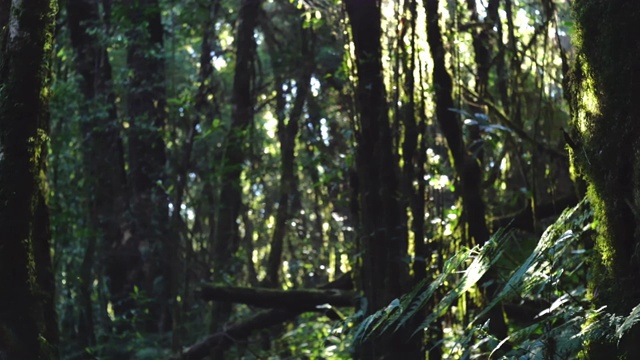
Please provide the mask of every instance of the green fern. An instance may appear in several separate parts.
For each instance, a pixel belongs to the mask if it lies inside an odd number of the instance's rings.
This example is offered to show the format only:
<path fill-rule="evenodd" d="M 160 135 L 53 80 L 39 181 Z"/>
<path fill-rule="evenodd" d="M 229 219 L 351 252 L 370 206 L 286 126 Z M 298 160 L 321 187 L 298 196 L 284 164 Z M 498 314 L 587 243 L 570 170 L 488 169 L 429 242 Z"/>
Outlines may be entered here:
<path fill-rule="evenodd" d="M 360 343 L 376 332 L 381 334 L 395 326 L 395 331 L 406 325 L 409 320 L 414 318 L 426 305 L 433 296 L 453 274 L 460 270 L 464 263 L 473 258 L 454 288 L 446 294 L 442 300 L 438 303 L 433 311 L 414 333 L 422 330 L 447 311 L 454 302 L 463 294 L 473 288 L 486 272 L 500 257 L 508 243 L 505 230 L 500 230 L 482 247 L 476 247 L 458 252 L 451 258 L 447 260 L 441 273 L 428 286 L 426 280 L 422 281 L 414 290 L 401 298 L 393 300 L 388 306 L 372 314 L 364 319 L 353 332 L 353 343 Z"/>
<path fill-rule="evenodd" d="M 624 335 L 628 331 L 637 323 L 640 321 L 640 304 L 633 308 L 629 316 L 623 321 L 621 325 L 617 327 L 616 332 L 616 336 L 620 341 Z"/>
<path fill-rule="evenodd" d="M 475 313 L 470 323 L 453 334 L 452 342 L 447 340 L 450 358 L 469 358 L 479 355 L 486 341 L 496 341 L 492 351 L 483 355 L 493 359 L 502 351 L 502 358 L 553 359 L 573 359 L 588 341 L 600 339 L 621 339 L 640 319 L 640 305 L 632 310 L 629 316 L 621 317 L 606 313 L 604 308 L 592 310 L 582 280 L 578 276 L 585 273 L 585 262 L 591 252 L 580 244 L 580 240 L 587 236 L 592 226 L 592 211 L 587 200 L 583 201 L 575 207 L 568 209 L 547 229 L 527 258 L 505 276 L 504 269 L 497 269 L 496 264 L 509 245 L 512 238 L 505 230 L 499 230 L 485 246 L 462 250 L 447 260 L 441 272 L 430 282 L 424 280 L 409 293 L 382 309 L 366 317 L 356 326 L 352 339 L 357 343 L 393 329 L 395 331 L 412 322 L 430 302 L 436 292 L 444 295 L 414 332 L 426 330 L 458 301 L 462 295 L 474 288 L 490 268 L 502 274 L 499 290 L 489 303 Z M 488 323 L 477 325 L 490 309 L 503 301 L 544 301 L 549 305 L 541 310 L 530 325 L 513 329 L 506 339 L 494 339 L 487 333 Z M 447 288 L 446 283 L 454 283 L 452 287 Z M 464 275 L 458 277 L 460 270 Z"/>
<path fill-rule="evenodd" d="M 425 319 L 415 331 L 414 334 L 427 328 L 437 319 L 441 316 L 465 293 L 474 287 L 489 269 L 489 268 L 495 264 L 503 253 L 509 239 L 506 235 L 505 231 L 501 229 L 481 248 L 456 285 L 453 290 L 449 291 L 443 298 L 434 308 L 433 312 Z"/>
<path fill-rule="evenodd" d="M 425 307 L 428 302 L 439 288 L 443 286 L 444 282 L 467 261 L 472 254 L 471 248 L 457 253 L 452 257 L 446 261 L 442 271 L 427 287 L 424 291 L 421 291 L 427 283 L 427 279 L 422 280 L 421 284 L 416 287 L 407 297 L 403 298 L 403 302 L 408 303 L 406 307 L 408 310 L 401 315 L 396 326 L 396 331 L 403 326 L 421 310 Z M 384 328 L 385 330 L 393 324 L 389 324 L 389 326 Z"/>

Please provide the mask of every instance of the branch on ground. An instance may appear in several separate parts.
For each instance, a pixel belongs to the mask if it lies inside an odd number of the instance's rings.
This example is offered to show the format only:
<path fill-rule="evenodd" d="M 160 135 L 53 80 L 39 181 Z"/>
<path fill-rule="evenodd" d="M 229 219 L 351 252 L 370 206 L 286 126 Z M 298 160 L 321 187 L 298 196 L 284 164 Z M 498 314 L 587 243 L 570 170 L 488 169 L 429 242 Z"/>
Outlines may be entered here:
<path fill-rule="evenodd" d="M 357 297 L 355 292 L 335 289 L 328 289 L 324 290 L 318 289 L 282 290 L 263 288 L 234 287 L 220 286 L 208 286 L 201 286 L 200 293 L 201 298 L 208 301 L 223 301 L 243 304 L 265 308 L 278 308 L 290 310 L 312 310 L 320 305 L 327 304 L 338 307 L 344 307 L 353 306 Z"/>
<path fill-rule="evenodd" d="M 194 360 L 203 359 L 215 350 L 226 349 L 234 344 L 244 340 L 255 331 L 270 327 L 293 319 L 304 311 L 266 310 L 259 313 L 239 323 L 232 325 L 221 331 L 213 334 L 188 348 L 182 355 L 173 359 Z"/>
<path fill-rule="evenodd" d="M 317 310 L 317 305 L 325 304 L 331 302 L 324 302 L 314 306 L 305 308 L 299 307 L 289 308 L 285 310 L 280 309 L 264 310 L 238 323 L 228 326 L 223 330 L 213 334 L 186 349 L 180 356 L 173 357 L 174 359 L 189 360 L 196 360 L 203 359 L 215 350 L 225 350 L 234 344 L 243 341 L 247 338 L 255 331 L 263 329 L 295 319 L 299 315 L 305 312 Z M 353 305 L 355 297 L 354 293 L 348 290 L 353 290 L 353 284 L 350 273 L 346 273 L 334 281 L 321 286 L 315 292 L 331 291 L 335 293 L 351 294 L 351 301 L 349 306 Z M 315 290 L 295 290 L 298 292 L 312 292 Z"/>

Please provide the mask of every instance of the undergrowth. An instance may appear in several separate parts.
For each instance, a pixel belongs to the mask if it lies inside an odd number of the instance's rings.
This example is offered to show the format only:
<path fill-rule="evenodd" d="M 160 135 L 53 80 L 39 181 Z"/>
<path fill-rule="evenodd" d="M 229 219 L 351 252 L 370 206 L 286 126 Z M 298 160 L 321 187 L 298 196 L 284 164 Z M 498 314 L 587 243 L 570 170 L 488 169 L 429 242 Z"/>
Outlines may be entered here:
<path fill-rule="evenodd" d="M 445 359 L 487 358 L 494 359 L 568 359 L 579 357 L 588 341 L 620 340 L 628 330 L 640 320 L 640 304 L 626 317 L 608 313 L 606 307 L 593 309 L 586 287 L 590 254 L 590 239 L 593 235 L 594 224 L 592 211 L 586 199 L 576 206 L 566 210 L 544 233 L 535 247 L 514 266 L 507 266 L 513 260 L 517 239 L 513 232 L 499 230 L 484 246 L 462 250 L 447 260 L 439 274 L 422 282 L 409 293 L 393 301 L 386 307 L 366 316 L 364 306 L 343 324 L 352 345 L 416 323 L 416 317 L 422 317 L 420 325 L 413 330 L 414 334 L 432 331 L 440 327 L 445 335 L 438 343 L 425 346 L 442 346 Z M 507 338 L 497 339 L 488 332 L 487 312 L 497 305 L 506 311 L 510 330 Z M 465 306 L 481 287 L 487 285 L 483 276 L 491 269 L 499 275 L 491 281 L 499 282 L 499 290 L 481 306 Z M 520 319 L 509 316 L 509 308 L 520 314 Z M 468 319 L 460 326 L 460 319 Z M 528 310 L 530 317 L 522 316 Z"/>

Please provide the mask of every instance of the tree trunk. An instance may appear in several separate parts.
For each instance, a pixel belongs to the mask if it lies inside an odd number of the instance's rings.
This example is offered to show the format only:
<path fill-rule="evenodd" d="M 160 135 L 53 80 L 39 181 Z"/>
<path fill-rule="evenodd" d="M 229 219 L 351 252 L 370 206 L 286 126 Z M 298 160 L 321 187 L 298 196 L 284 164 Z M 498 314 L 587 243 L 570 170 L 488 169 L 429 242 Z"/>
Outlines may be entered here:
<path fill-rule="evenodd" d="M 3 31 L 0 38 L 0 226 L 2 233 L 0 240 L 0 353 L 0 358 L 17 359 L 58 359 L 58 331 L 53 299 L 55 293 L 49 246 L 50 237 L 45 170 L 49 126 L 48 93 L 55 12 L 54 1 L 36 0 L 27 2 L 2 0 L 0 4 L 3 13 L 0 18 L 0 27 Z"/>
<path fill-rule="evenodd" d="M 166 154 L 162 134 L 166 121 L 166 101 L 163 50 L 163 27 L 161 21 L 161 9 L 157 0 L 141 0 L 126 2 L 129 19 L 132 27 L 128 30 L 129 45 L 127 51 L 127 63 L 132 73 L 129 83 L 131 89 L 127 98 L 127 113 L 130 127 L 128 156 L 130 173 L 131 204 L 133 236 L 129 242 L 137 247 L 132 249 L 136 264 L 134 279 L 142 290 L 153 299 L 145 326 L 148 330 L 163 331 L 170 329 L 171 317 L 169 312 L 168 301 L 174 297 L 167 292 L 172 271 L 170 255 L 173 251 L 173 239 L 168 234 L 168 197 L 164 190 Z"/>
<path fill-rule="evenodd" d="M 367 313 L 371 313 L 387 306 L 392 300 L 401 296 L 409 288 L 409 273 L 406 261 L 407 251 L 407 240 L 406 217 L 398 198 L 400 187 L 397 177 L 399 170 L 393 156 L 392 141 L 381 60 L 381 15 L 379 2 L 375 0 L 346 0 L 345 4 L 351 25 L 353 41 L 355 46 L 356 66 L 358 81 L 356 94 L 359 114 L 356 155 L 360 217 L 358 229 L 362 254 L 360 273 L 360 285 L 367 300 Z M 359 350 L 359 356 L 365 359 L 409 359 L 423 357 L 420 344 L 415 338 L 411 339 L 403 330 L 368 341 Z"/>
<path fill-rule="evenodd" d="M 593 202 L 598 229 L 596 244 L 597 256 L 593 263 L 590 290 L 595 306 L 607 305 L 607 310 L 618 315 L 627 316 L 633 307 L 640 303 L 640 292 L 637 285 L 640 280 L 640 160 L 640 107 L 634 100 L 640 92 L 640 40 L 637 36 L 640 3 L 622 0 L 600 1 L 576 0 L 573 5 L 580 40 L 576 60 L 568 80 L 574 131 L 574 135 L 577 140 L 572 150 L 572 160 L 585 176 L 589 184 L 588 193 Z M 589 357 L 594 359 L 611 358 L 611 354 L 618 354 L 619 358 L 640 359 L 640 329 L 636 326 L 617 344 L 613 342 L 590 343 Z"/>
<path fill-rule="evenodd" d="M 214 251 L 214 266 L 218 269 L 216 276 L 230 270 L 231 258 L 234 254 L 239 243 L 237 220 L 239 215 L 242 201 L 242 191 L 240 181 L 243 163 L 246 157 L 245 144 L 248 130 L 253 118 L 254 112 L 253 107 L 254 101 L 251 88 L 255 50 L 254 30 L 256 26 L 260 4 L 260 0 L 245 0 L 241 3 L 239 12 L 236 40 L 236 61 L 232 94 L 232 121 L 226 141 L 221 197 L 221 206 L 218 219 Z"/>
<path fill-rule="evenodd" d="M 96 259 L 96 251 L 100 249 L 107 253 L 104 274 L 109 280 L 111 300 L 115 305 L 127 297 L 132 287 L 127 286 L 128 266 L 128 257 L 123 245 L 122 217 L 125 212 L 127 202 L 123 144 L 120 133 L 120 125 L 117 120 L 115 97 L 113 90 L 111 68 L 105 44 L 95 29 L 105 30 L 100 18 L 98 3 L 87 0 L 68 0 L 67 5 L 67 18 L 71 39 L 71 43 L 76 53 L 75 62 L 77 70 L 80 75 L 79 87 L 85 97 L 82 107 L 80 128 L 83 138 L 82 144 L 84 169 L 86 174 L 89 204 L 89 220 L 93 236 L 89 237 L 80 272 L 80 294 L 79 301 L 81 305 L 78 333 L 83 347 L 96 346 L 92 305 L 93 274 L 96 269 L 96 260 L 101 264 L 103 259 Z M 115 306 L 116 316 L 121 317 L 126 310 L 121 306 Z"/>
<path fill-rule="evenodd" d="M 217 90 L 217 84 L 214 78 L 215 73 L 212 61 L 215 42 L 218 40 L 214 25 L 221 6 L 221 0 L 214 0 L 208 4 L 208 17 L 202 27 L 202 40 L 200 56 L 200 66 L 198 75 L 199 85 L 194 100 L 194 111 L 195 115 L 188 125 L 186 141 L 181 152 L 175 157 L 172 166 L 175 170 L 176 177 L 173 196 L 171 201 L 174 209 L 181 209 L 188 194 L 188 182 L 189 174 L 194 170 L 194 146 L 196 142 L 197 127 L 208 119 L 215 118 L 213 107 L 208 98 L 215 95 Z M 180 211 L 172 211 L 170 222 L 171 233 L 176 237 L 172 242 L 170 254 L 171 258 L 169 263 L 172 270 L 168 279 L 168 294 L 172 295 L 171 303 L 172 323 L 172 351 L 176 353 L 180 352 L 182 347 L 182 339 L 185 334 L 186 330 L 183 324 L 183 317 L 188 305 L 189 293 L 189 278 L 185 268 L 190 256 L 191 246 L 186 246 L 188 236 L 183 229 L 187 227 Z M 173 300 L 179 296 L 183 299 L 180 303 Z"/>
<path fill-rule="evenodd" d="M 463 205 L 463 219 L 467 228 L 466 232 L 472 245 L 482 245 L 489 240 L 490 236 L 485 217 L 485 206 L 481 184 L 482 174 L 478 159 L 468 151 L 464 142 L 462 127 L 456 113 L 451 110 L 455 108 L 453 100 L 453 81 L 446 67 L 444 46 L 439 25 L 438 0 L 424 0 L 427 19 L 427 38 L 434 63 L 433 74 L 433 79 L 435 91 L 437 120 L 447 141 L 448 146 L 452 155 L 452 161 L 461 185 L 460 195 Z M 507 329 L 501 307 L 494 307 L 490 314 L 490 332 L 501 340 L 507 336 Z M 497 289 L 496 285 L 489 285 L 485 291 L 485 298 L 490 298 Z"/>
<path fill-rule="evenodd" d="M 213 274 L 216 281 L 222 281 L 226 275 L 234 276 L 241 267 L 234 263 L 234 257 L 240 242 L 240 236 L 237 222 L 242 206 L 242 186 L 240 181 L 246 156 L 247 135 L 254 116 L 254 101 L 252 87 L 252 83 L 254 71 L 255 43 L 254 33 L 261 4 L 261 0 L 243 0 L 240 5 L 237 28 L 236 41 L 236 60 L 232 93 L 232 118 L 224 149 L 222 184 L 220 191 L 220 203 L 216 225 L 213 248 Z M 213 329 L 220 328 L 227 319 L 231 311 L 231 303 L 219 303 L 214 305 L 212 324 Z M 221 349 L 215 358 L 222 358 L 223 354 Z"/>
<path fill-rule="evenodd" d="M 266 266 L 265 287 L 277 287 L 280 282 L 279 276 L 281 268 L 285 237 L 289 226 L 288 221 L 292 215 L 293 199 L 296 192 L 295 153 L 296 140 L 298 135 L 300 119 L 303 113 L 309 91 L 312 67 L 310 62 L 313 58 L 311 51 L 311 32 L 303 28 L 301 23 L 300 26 L 294 26 L 292 30 L 300 33 L 299 42 L 301 53 L 297 63 L 302 65 L 295 83 L 296 92 L 287 122 L 285 113 L 286 103 L 286 96 L 282 89 L 285 82 L 285 77 L 290 72 L 291 64 L 284 64 L 288 69 L 280 65 L 282 49 L 277 48 L 277 41 L 272 31 L 265 31 L 265 39 L 268 46 L 275 78 L 277 101 L 276 110 L 278 119 L 277 134 L 280 144 L 281 159 L 280 186 L 280 193 L 269 255 Z"/>

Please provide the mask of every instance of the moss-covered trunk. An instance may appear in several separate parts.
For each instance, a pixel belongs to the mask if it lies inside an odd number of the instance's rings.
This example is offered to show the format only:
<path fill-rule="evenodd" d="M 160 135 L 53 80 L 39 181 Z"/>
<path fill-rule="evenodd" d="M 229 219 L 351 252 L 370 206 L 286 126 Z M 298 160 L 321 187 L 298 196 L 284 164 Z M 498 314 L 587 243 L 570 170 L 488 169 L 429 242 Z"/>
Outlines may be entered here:
<path fill-rule="evenodd" d="M 640 90 L 640 39 L 637 35 L 639 30 L 640 2 L 621 0 L 600 1 L 588 0 L 576 0 L 573 5 L 578 37 L 578 53 L 569 78 L 570 99 L 573 116 L 573 135 L 576 139 L 572 152 L 573 163 L 589 182 L 589 195 L 595 204 L 598 229 L 598 238 L 596 243 L 597 257 L 593 263 L 590 290 L 595 306 L 607 305 L 607 310 L 620 315 L 628 315 L 631 309 L 640 302 L 640 214 L 640 104 L 637 100 Z M 589 344 L 589 358 L 611 358 L 611 354 L 617 353 L 621 358 L 640 359 L 640 344 L 637 340 L 640 331 L 634 329 L 619 344 L 609 343 Z"/>
<path fill-rule="evenodd" d="M 0 19 L 0 134 L 0 359 L 58 359 L 57 344 L 58 340 L 57 323 L 53 304 L 54 286 L 49 249 L 50 234 L 44 175 L 49 123 L 48 96 L 55 4 L 52 0 L 12 1 L 0 1 L 0 10 L 4 11 Z"/>

